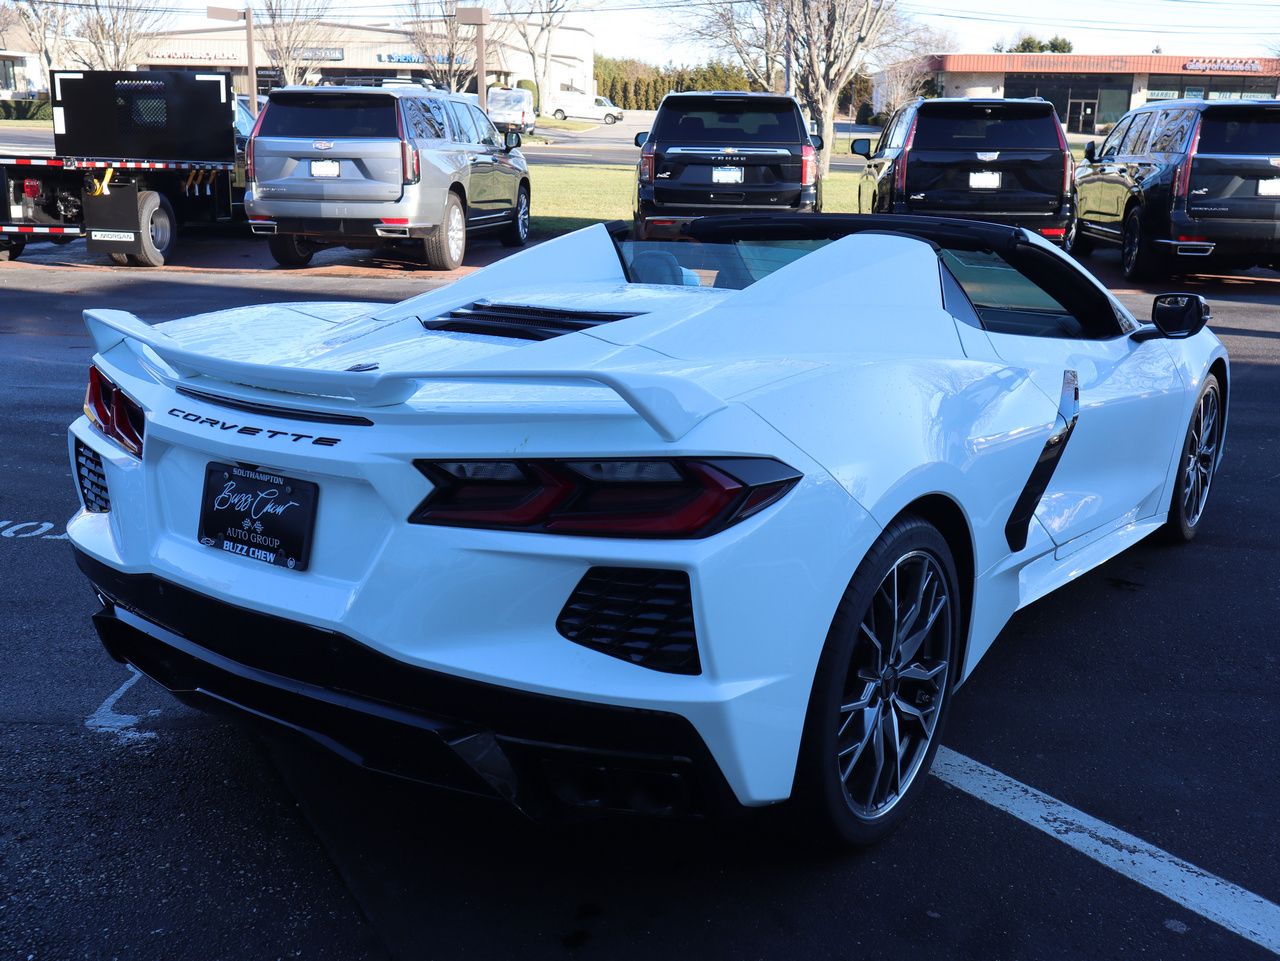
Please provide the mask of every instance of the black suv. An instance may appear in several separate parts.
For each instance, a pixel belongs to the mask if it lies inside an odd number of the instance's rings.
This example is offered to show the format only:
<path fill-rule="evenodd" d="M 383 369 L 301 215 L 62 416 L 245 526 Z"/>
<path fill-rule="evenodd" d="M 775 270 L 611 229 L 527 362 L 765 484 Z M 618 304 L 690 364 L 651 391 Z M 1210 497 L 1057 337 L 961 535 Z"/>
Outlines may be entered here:
<path fill-rule="evenodd" d="M 1066 247 L 1075 254 L 1086 255 L 1097 242 L 1121 246 L 1124 274 L 1134 280 L 1152 279 L 1210 264 L 1220 267 L 1280 266 L 1280 101 L 1223 101 L 1179 100 L 1150 102 L 1120 118 L 1100 146 L 1094 141 L 1085 146 L 1085 159 L 1076 167 L 1074 200 L 1077 218 Z"/>
<path fill-rule="evenodd" d="M 854 139 L 851 151 L 868 159 L 857 188 L 859 211 L 944 216 L 988 221 L 1036 230 L 1051 241 L 1062 243 L 1070 221 L 1069 197 L 1073 160 L 1052 102 L 1039 99 L 981 99 L 942 98 L 910 101 L 895 112 L 872 151 L 869 139 Z"/>
<path fill-rule="evenodd" d="M 637 184 L 633 210 L 635 239 L 677 236 L 684 224 L 698 216 L 729 213 L 818 212 L 821 208 L 821 186 L 817 173 L 822 137 L 810 136 L 797 102 L 791 97 L 738 91 L 669 93 L 659 105 L 652 131 L 636 134 L 635 143 L 643 149 L 637 166 Z"/>

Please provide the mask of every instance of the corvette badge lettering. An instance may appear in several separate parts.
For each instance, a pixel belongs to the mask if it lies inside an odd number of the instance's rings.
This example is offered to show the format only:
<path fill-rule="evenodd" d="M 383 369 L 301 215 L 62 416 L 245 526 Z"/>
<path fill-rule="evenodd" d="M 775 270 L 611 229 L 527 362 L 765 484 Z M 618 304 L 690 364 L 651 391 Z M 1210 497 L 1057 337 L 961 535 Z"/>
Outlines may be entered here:
<path fill-rule="evenodd" d="M 262 435 L 269 439 L 284 437 L 295 443 L 304 440 L 309 440 L 312 445 L 333 447 L 340 443 L 341 438 L 319 437 L 309 434 L 267 429 L 233 423 L 172 407 L 167 414 L 189 422 L 217 429 L 221 431 L 233 431 L 238 434 L 253 436 Z"/>

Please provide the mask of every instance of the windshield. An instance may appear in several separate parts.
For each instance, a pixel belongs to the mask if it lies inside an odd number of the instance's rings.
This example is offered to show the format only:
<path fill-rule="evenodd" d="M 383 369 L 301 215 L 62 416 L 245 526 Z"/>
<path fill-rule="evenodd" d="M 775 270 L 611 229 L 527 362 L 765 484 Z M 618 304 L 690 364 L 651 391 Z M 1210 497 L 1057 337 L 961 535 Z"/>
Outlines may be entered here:
<path fill-rule="evenodd" d="M 714 96 L 667 98 L 659 111 L 653 136 L 657 139 L 690 142 L 793 143 L 801 140 L 800 114 L 795 102 L 785 99 L 745 99 L 737 100 Z"/>
<path fill-rule="evenodd" d="M 630 282 L 638 283 L 742 289 L 832 241 L 825 239 L 812 240 L 742 241 L 728 244 L 654 242 L 623 242 L 618 245 Z"/>
<path fill-rule="evenodd" d="M 490 107 L 512 107 L 519 108 L 522 104 L 524 99 L 521 94 L 514 91 L 488 90 L 487 95 L 487 102 Z"/>

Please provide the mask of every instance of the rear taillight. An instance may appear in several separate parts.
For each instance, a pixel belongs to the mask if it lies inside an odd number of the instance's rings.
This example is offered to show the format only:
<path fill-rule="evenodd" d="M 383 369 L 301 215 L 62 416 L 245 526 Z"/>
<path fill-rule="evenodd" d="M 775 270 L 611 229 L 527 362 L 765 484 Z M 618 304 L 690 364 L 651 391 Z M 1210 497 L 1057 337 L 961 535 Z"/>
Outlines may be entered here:
<path fill-rule="evenodd" d="M 803 186 L 811 186 L 815 184 L 817 179 L 817 153 L 813 145 L 807 144 L 802 147 L 802 160 L 801 181 Z"/>
<path fill-rule="evenodd" d="M 145 426 L 145 416 L 141 406 L 131 399 L 95 366 L 90 369 L 89 380 L 84 403 L 84 412 L 101 431 L 133 454 L 141 456 Z"/>
<path fill-rule="evenodd" d="M 1042 235 L 1047 237 L 1062 238 L 1066 232 L 1065 228 L 1040 228 L 1039 231 Z"/>
<path fill-rule="evenodd" d="M 918 116 L 913 120 L 902 150 L 895 164 L 894 183 L 898 201 L 905 201 L 906 179 L 909 154 L 913 146 L 915 130 L 918 120 Z"/>
<path fill-rule="evenodd" d="M 254 159 L 255 141 L 270 105 L 269 103 L 260 108 L 252 131 L 246 145 L 245 156 L 245 173 L 247 182 L 255 179 Z"/>
<path fill-rule="evenodd" d="M 418 149 L 403 139 L 401 143 L 402 153 L 403 180 L 404 184 L 413 184 L 418 182 L 420 178 L 420 166 Z"/>
<path fill-rule="evenodd" d="M 1064 130 L 1055 113 L 1053 117 L 1061 149 L 1064 156 L 1062 190 L 1064 196 L 1069 196 L 1072 188 L 1074 168 L 1074 159 L 1065 136 Z"/>
<path fill-rule="evenodd" d="M 644 144 L 640 159 L 638 180 L 642 183 L 652 184 L 654 181 L 654 160 L 655 144 L 651 141 Z"/>
<path fill-rule="evenodd" d="M 415 465 L 436 487 L 408 519 L 412 523 L 593 536 L 687 538 L 704 537 L 744 520 L 779 500 L 802 476 L 786 464 L 767 458 L 719 458 L 715 459 L 445 461 L 415 461 Z"/>
<path fill-rule="evenodd" d="M 24 181 L 24 189 L 23 187 L 24 196 L 30 198 L 37 198 L 40 194 L 40 181 L 29 179 Z"/>
<path fill-rule="evenodd" d="M 1201 118 L 1197 116 L 1197 121 L 1189 142 L 1190 144 L 1188 152 L 1178 169 L 1174 180 L 1173 197 L 1184 197 L 1188 195 L 1191 172 L 1194 157 L 1197 151 L 1201 128 Z"/>

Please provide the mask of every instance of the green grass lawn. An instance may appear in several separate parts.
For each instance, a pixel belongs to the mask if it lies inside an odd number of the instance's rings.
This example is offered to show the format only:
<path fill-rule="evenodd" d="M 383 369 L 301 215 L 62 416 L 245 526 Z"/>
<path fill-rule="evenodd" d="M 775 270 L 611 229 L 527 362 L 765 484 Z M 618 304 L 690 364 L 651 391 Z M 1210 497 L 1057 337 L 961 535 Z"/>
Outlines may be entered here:
<path fill-rule="evenodd" d="M 531 229 L 536 236 L 543 238 L 603 221 L 620 220 L 631 222 L 635 173 L 632 167 L 597 165 L 540 165 L 531 168 L 532 195 L 531 214 Z M 823 210 L 829 212 L 853 212 L 856 195 L 856 174 L 836 171 L 823 184 Z"/>
<path fill-rule="evenodd" d="M 553 117 L 539 115 L 536 122 L 537 129 L 552 130 L 581 131 L 592 129 L 599 124 L 569 120 L 558 120 Z"/>
<path fill-rule="evenodd" d="M 5 128 L 22 128 L 27 129 L 52 128 L 52 119 L 37 120 L 0 119 L 0 127 Z"/>

